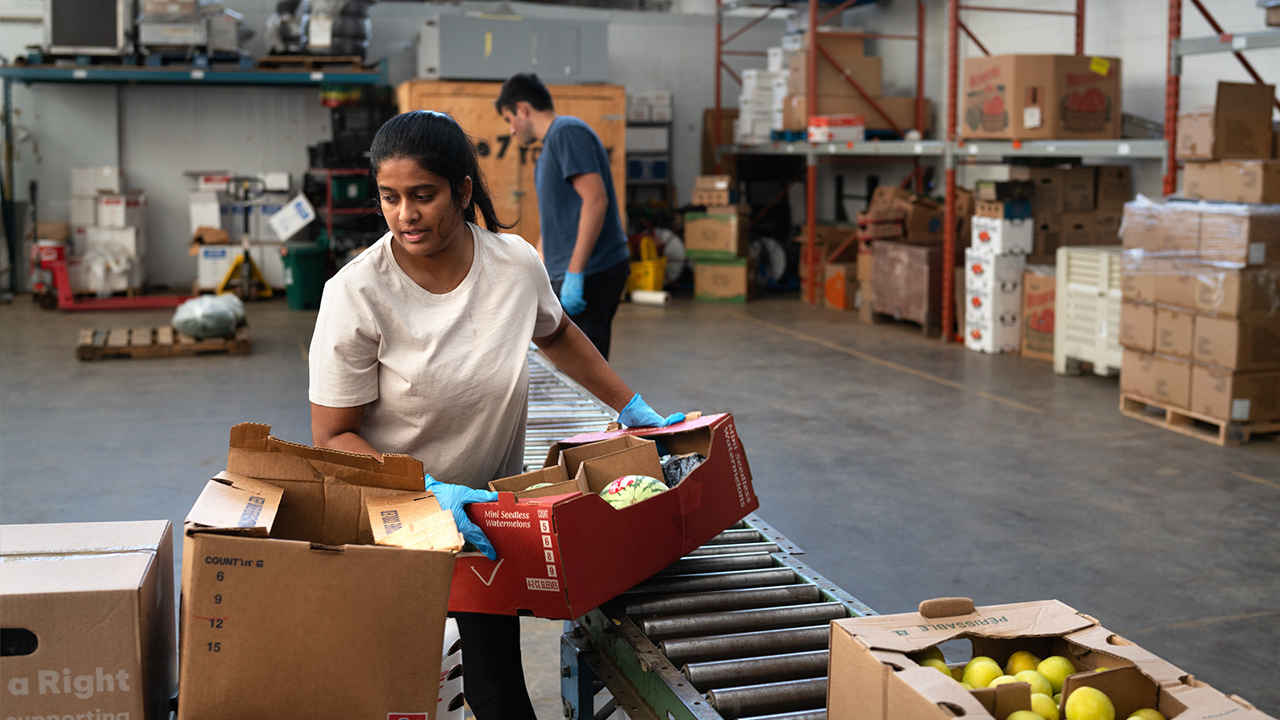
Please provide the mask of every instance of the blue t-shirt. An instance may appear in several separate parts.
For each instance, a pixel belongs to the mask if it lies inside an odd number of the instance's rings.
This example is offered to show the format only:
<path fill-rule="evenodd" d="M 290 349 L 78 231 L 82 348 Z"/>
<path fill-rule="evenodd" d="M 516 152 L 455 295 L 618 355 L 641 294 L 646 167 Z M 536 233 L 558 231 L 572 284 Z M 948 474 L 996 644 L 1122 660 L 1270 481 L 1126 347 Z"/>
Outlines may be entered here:
<path fill-rule="evenodd" d="M 556 116 L 543 140 L 543 147 L 536 163 L 535 180 L 545 263 L 550 277 L 555 283 L 563 280 L 576 243 L 582 199 L 569 181 L 573 176 L 586 173 L 598 173 L 602 178 L 609 201 L 602 230 L 587 264 L 584 275 L 595 274 L 629 259 L 630 255 L 626 236 L 623 232 L 608 154 L 594 130 L 581 119 L 570 116 Z"/>

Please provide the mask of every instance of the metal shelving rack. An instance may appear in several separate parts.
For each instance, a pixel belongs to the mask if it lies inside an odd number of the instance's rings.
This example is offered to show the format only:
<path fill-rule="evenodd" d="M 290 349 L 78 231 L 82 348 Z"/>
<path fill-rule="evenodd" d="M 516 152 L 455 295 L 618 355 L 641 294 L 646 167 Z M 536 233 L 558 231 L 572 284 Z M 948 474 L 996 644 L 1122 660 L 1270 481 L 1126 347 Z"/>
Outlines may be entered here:
<path fill-rule="evenodd" d="M 1191 0 L 1217 35 L 1198 38 L 1181 38 L 1183 0 L 1168 0 L 1168 69 L 1167 73 L 1164 134 L 1167 144 L 1163 191 L 1167 195 L 1175 193 L 1178 164 L 1176 156 L 1177 117 L 1180 106 L 1180 82 L 1182 71 L 1182 57 L 1191 55 L 1232 52 L 1253 80 L 1260 84 L 1265 82 L 1241 52 L 1245 50 L 1280 47 L 1280 30 L 1263 31 L 1246 33 L 1227 33 L 1208 11 L 1201 0 Z M 1280 109 L 1280 100 L 1273 100 L 1276 107 Z"/>
<path fill-rule="evenodd" d="M 941 157 L 944 145 L 936 141 L 899 140 L 858 143 L 836 143 L 779 142 L 758 146 L 729 146 L 731 152 L 741 155 L 802 155 L 806 162 L 806 215 L 805 243 L 810 281 L 806 300 L 813 305 L 817 300 L 815 280 L 828 259 L 817 258 L 814 248 L 816 241 L 816 219 L 817 165 L 823 157 L 835 160 L 888 158 L 913 159 L 917 162 L 914 177 L 917 189 L 922 189 L 923 174 L 918 162 L 921 157 Z M 807 27 L 813 51 L 807 54 L 807 115 L 815 116 L 817 100 L 817 69 L 820 56 L 838 70 L 845 81 L 902 137 L 904 132 L 836 61 L 833 56 L 822 47 L 818 28 L 848 9 L 873 0 L 846 0 L 821 14 L 820 0 L 807 0 L 808 22 Z M 726 45 L 769 16 L 773 11 L 785 8 L 793 2 L 783 0 L 769 7 L 763 15 L 749 22 L 726 39 L 723 35 L 723 19 L 726 11 L 749 3 L 727 3 L 717 0 L 715 34 L 715 100 L 712 139 L 716 154 L 718 171 L 720 154 L 725 144 L 721 135 L 721 91 L 722 73 L 726 72 L 741 84 L 741 80 L 724 61 L 724 56 L 759 56 L 760 52 L 724 50 Z M 874 39 L 906 40 L 916 42 L 916 79 L 915 128 L 924 127 L 924 49 L 925 13 L 923 0 L 916 0 L 916 35 L 832 31 L 824 31 L 822 35 Z M 851 240 L 851 236 L 832 256 L 842 253 Z"/>

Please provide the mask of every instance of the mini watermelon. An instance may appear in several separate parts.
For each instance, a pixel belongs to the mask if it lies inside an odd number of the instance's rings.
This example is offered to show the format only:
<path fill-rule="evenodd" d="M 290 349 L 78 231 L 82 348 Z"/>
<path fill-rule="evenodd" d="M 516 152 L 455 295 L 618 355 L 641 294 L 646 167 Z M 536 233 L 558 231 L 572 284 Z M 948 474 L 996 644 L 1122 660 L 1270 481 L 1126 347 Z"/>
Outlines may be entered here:
<path fill-rule="evenodd" d="M 627 507 L 665 491 L 667 487 L 660 481 L 650 476 L 638 475 L 628 475 L 614 480 L 598 494 L 614 507 L 619 509 Z"/>

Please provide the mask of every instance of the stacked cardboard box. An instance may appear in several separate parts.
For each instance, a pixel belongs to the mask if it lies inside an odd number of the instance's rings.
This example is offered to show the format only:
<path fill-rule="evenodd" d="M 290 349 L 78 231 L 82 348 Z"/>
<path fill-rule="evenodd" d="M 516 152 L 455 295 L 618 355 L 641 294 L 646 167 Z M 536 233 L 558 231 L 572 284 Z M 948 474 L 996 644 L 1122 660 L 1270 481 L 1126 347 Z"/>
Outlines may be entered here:
<path fill-rule="evenodd" d="M 124 190 L 119 166 L 75 166 L 71 173 L 71 250 L 68 254 L 68 272 L 73 291 L 103 294 L 141 289 L 145 281 L 146 229 L 146 198 L 141 190 Z"/>
<path fill-rule="evenodd" d="M 628 96 L 627 101 L 627 121 L 635 123 L 666 123 L 672 121 L 673 114 L 671 93 L 667 91 L 650 91 Z"/>
<path fill-rule="evenodd" d="M 816 61 L 816 79 L 817 97 L 814 115 L 847 115 L 863 117 L 866 130 L 891 130 L 894 124 L 903 130 L 916 128 L 916 97 L 883 97 L 883 58 L 865 55 L 863 38 L 819 31 L 819 45 L 841 67 L 839 71 L 820 51 Z M 806 132 L 809 124 L 807 95 L 809 84 L 808 71 L 812 43 L 807 33 L 802 37 L 800 49 L 787 55 L 789 72 L 783 110 L 782 125 L 784 130 Z M 930 129 L 932 122 L 931 104 L 925 100 L 922 133 Z M 869 101 L 845 80 L 846 73 L 871 100 Z"/>
<path fill-rule="evenodd" d="M 1256 421 L 1280 419 L 1280 206 L 1210 203 L 1153 203 L 1142 199 L 1126 205 L 1120 341 L 1125 347 L 1121 379 L 1122 393 L 1223 421 Z"/>
<path fill-rule="evenodd" d="M 860 284 L 858 276 L 863 265 L 858 252 L 860 244 L 855 237 L 858 228 L 854 226 L 817 224 L 815 228 L 815 241 L 811 252 L 807 244 L 807 236 L 803 228 L 793 239 L 800 247 L 798 274 L 801 286 L 800 300 L 807 303 L 809 288 L 809 273 L 811 261 L 816 262 L 822 275 L 816 296 L 823 305 L 839 310 L 853 310 L 859 307 L 859 299 L 865 291 L 869 291 L 869 285 Z M 831 257 L 842 245 L 843 249 L 835 258 Z"/>
<path fill-rule="evenodd" d="M 971 242 L 965 253 L 965 346 L 972 350 L 994 354 L 1019 351 L 1021 344 L 1021 321 L 1024 296 L 1023 279 L 1027 255 L 1032 249 L 1033 226 L 1028 198 L 1035 186 L 1026 180 L 979 187 L 975 214 L 971 221 Z"/>
<path fill-rule="evenodd" d="M 783 106 L 787 90 L 787 72 L 773 72 L 757 69 L 747 69 L 742 72 L 742 92 L 739 98 L 739 115 L 735 123 L 735 143 L 746 145 L 758 144 L 771 141 L 773 130 L 781 130 L 783 125 Z"/>
<path fill-rule="evenodd" d="M 695 297 L 700 300 L 715 301 L 744 302 L 754 296 L 757 290 L 754 264 L 748 256 L 748 241 L 747 228 L 750 216 L 750 207 L 743 204 L 732 204 L 737 198 L 737 191 L 731 188 L 731 177 L 727 175 L 697 176 L 692 204 L 706 206 L 705 212 L 686 213 L 684 223 L 684 243 L 687 256 L 694 261 Z"/>
<path fill-rule="evenodd" d="M 1275 89 L 1273 85 L 1219 82 L 1214 106 L 1196 108 L 1178 115 L 1176 157 L 1185 161 L 1183 195 L 1189 198 L 1231 202 L 1280 203 L 1280 160 L 1273 159 L 1272 105 Z"/>
<path fill-rule="evenodd" d="M 236 256 L 242 253 L 241 241 L 246 232 L 244 215 L 248 212 L 249 255 L 270 286 L 282 290 L 286 285 L 283 259 L 280 253 L 280 244 L 289 238 L 279 236 L 270 220 L 290 204 L 291 179 L 288 173 L 267 173 L 278 176 L 268 185 L 271 189 L 247 204 L 235 203 L 225 190 L 232 176 L 228 173 L 215 172 L 211 173 L 189 173 L 194 179 L 194 188 L 189 194 L 189 215 L 192 238 L 201 233 L 200 245 L 192 247 L 192 253 L 197 259 L 197 290 L 214 290 L 221 282 Z M 201 232 L 201 228 L 221 229 L 224 234 Z"/>
<path fill-rule="evenodd" d="M 1032 264 L 1053 265 L 1056 261 L 1056 251 L 1059 246 L 1118 245 L 1118 235 L 1124 203 L 1132 199 L 1131 174 L 1129 165 L 1113 166 L 1053 167 L 1010 167 L 1010 178 L 1031 181 L 1036 185 L 1031 198 L 1031 210 L 1034 223 L 1033 240 L 1034 246 L 1027 261 Z"/>
<path fill-rule="evenodd" d="M 1121 138 L 1121 64 L 1118 58 L 1065 55 L 1002 55 L 966 58 L 963 83 L 964 103 L 961 131 L 966 138 L 1008 139 L 1015 140 Z"/>

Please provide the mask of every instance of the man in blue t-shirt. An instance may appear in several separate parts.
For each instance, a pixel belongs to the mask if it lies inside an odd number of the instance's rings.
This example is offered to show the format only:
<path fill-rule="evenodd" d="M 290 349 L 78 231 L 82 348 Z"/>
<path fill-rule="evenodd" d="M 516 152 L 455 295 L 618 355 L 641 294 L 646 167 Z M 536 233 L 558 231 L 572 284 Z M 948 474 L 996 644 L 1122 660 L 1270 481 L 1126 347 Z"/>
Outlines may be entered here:
<path fill-rule="evenodd" d="M 509 125 L 512 136 L 525 146 L 541 142 L 542 150 L 536 162 L 535 178 L 540 224 L 539 251 L 564 309 L 607 360 L 609 351 L 611 325 L 630 271 L 630 250 L 622 225 L 607 151 L 595 131 L 581 119 L 557 114 L 547 88 L 535 74 L 518 74 L 506 80 L 494 105 Z"/>

